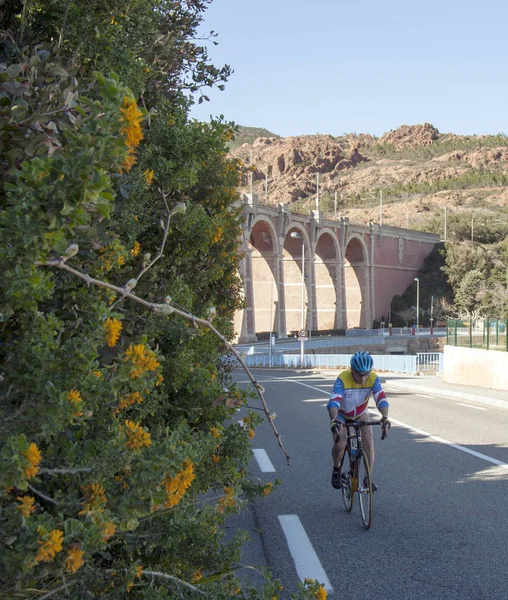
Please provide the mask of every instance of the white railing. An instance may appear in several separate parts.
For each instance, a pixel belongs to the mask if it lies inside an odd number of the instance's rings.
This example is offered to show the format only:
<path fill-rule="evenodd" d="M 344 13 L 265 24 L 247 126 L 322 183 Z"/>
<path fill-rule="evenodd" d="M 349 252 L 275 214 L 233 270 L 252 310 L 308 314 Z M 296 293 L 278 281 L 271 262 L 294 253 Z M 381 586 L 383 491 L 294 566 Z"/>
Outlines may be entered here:
<path fill-rule="evenodd" d="M 417 359 L 416 363 L 417 365 L 417 372 L 430 371 L 443 371 L 443 353 L 430 352 L 428 353 L 417 353 L 416 357 Z"/>
<path fill-rule="evenodd" d="M 424 358 L 419 360 L 417 355 L 373 355 L 375 371 L 386 371 L 413 374 L 423 370 L 442 370 L 442 354 L 438 353 L 419 353 Z M 270 356 L 269 354 L 256 354 L 246 355 L 243 359 L 248 367 L 281 367 L 293 368 L 302 367 L 300 354 L 289 354 L 276 352 Z M 350 366 L 351 354 L 305 354 L 303 368 L 346 368 Z"/>

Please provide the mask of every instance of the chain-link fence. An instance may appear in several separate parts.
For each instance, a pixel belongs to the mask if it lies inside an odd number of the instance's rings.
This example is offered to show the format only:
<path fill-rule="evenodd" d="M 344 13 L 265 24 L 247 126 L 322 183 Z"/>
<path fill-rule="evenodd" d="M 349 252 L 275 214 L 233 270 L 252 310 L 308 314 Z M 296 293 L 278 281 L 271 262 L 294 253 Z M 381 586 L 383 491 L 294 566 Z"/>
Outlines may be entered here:
<path fill-rule="evenodd" d="M 474 321 L 450 319 L 447 322 L 447 343 L 448 345 L 504 351 L 508 351 L 508 339 L 507 334 L 508 324 L 508 320 L 492 319 L 486 319 Z"/>

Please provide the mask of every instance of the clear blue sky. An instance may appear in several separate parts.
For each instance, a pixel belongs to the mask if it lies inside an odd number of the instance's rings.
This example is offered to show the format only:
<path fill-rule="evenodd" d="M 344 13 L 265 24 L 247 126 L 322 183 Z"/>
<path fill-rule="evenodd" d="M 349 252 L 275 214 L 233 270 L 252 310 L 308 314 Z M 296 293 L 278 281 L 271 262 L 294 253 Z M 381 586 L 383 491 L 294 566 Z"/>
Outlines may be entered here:
<path fill-rule="evenodd" d="M 235 71 L 223 91 L 206 92 L 211 101 L 194 107 L 190 116 L 204 121 L 221 114 L 238 124 L 265 128 L 281 136 L 326 133 L 336 136 L 352 132 L 379 135 L 403 125 L 431 123 L 443 133 L 470 134 L 494 134 L 508 131 L 508 0 L 315 0 L 311 2 L 291 0 L 213 0 L 205 16 L 202 32 L 217 31 L 219 45 L 208 50 L 214 65 L 229 64 Z"/>

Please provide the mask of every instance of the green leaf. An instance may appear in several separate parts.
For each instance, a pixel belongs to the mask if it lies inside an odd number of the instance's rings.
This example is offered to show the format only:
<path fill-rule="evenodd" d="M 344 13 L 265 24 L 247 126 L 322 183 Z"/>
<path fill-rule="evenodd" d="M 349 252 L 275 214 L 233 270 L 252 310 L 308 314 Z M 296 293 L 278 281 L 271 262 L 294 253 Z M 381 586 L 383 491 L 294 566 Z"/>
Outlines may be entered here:
<path fill-rule="evenodd" d="M 13 148 L 6 153 L 7 162 L 10 168 L 12 169 L 15 165 L 16 160 L 22 155 L 23 151 L 21 148 Z M 3 189 L 10 189 L 6 187 L 6 186 L 10 186 L 12 184 L 6 184 Z M 14 191 L 17 189 L 16 186 L 11 186 L 14 188 L 9 191 Z"/>
<path fill-rule="evenodd" d="M 43 62 L 47 60 L 47 59 L 51 54 L 49 51 L 45 50 L 39 50 L 37 53 L 40 58 Z"/>
<path fill-rule="evenodd" d="M 51 69 L 50 74 L 51 75 L 55 76 L 68 77 L 69 75 L 67 71 L 62 67 L 58 66 Z"/>
<path fill-rule="evenodd" d="M 14 64 L 9 66 L 5 71 L 5 72 L 10 78 L 14 78 L 18 76 L 21 72 L 24 66 L 23 64 Z"/>
<path fill-rule="evenodd" d="M 75 207 L 67 202 L 65 200 L 63 209 L 60 212 L 60 214 L 65 216 L 71 214 L 75 209 Z"/>
<path fill-rule="evenodd" d="M 35 273 L 35 274 L 28 278 L 29 282 L 33 285 L 37 285 L 40 284 L 42 276 L 40 273 Z"/>
<path fill-rule="evenodd" d="M 98 201 L 95 206 L 97 210 L 101 215 L 102 216 L 106 218 L 109 218 L 111 210 L 111 204 L 108 202 L 102 202 Z"/>

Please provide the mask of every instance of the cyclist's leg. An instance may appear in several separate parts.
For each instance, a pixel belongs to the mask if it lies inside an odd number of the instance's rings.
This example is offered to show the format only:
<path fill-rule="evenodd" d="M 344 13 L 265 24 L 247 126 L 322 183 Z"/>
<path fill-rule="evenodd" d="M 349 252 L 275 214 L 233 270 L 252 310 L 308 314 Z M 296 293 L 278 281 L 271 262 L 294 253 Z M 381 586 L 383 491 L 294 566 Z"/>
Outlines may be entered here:
<path fill-rule="evenodd" d="M 346 428 L 342 426 L 340 435 L 332 432 L 334 442 L 332 448 L 332 452 L 333 466 L 331 482 L 332 486 L 336 489 L 340 489 L 342 485 L 341 478 L 341 472 L 340 468 L 346 444 Z"/>
<path fill-rule="evenodd" d="M 374 447 L 373 438 L 372 427 L 362 427 L 362 439 L 365 453 L 367 457 L 371 475 L 372 475 L 374 462 Z M 365 421 L 370 422 L 370 418 L 367 411 L 358 418 L 358 421 Z"/>
<path fill-rule="evenodd" d="M 347 430 L 346 426 L 342 426 L 341 429 L 340 436 L 332 432 L 334 442 L 332 448 L 332 455 L 334 469 L 340 467 L 341 461 L 345 450 L 346 444 L 346 440 Z"/>

